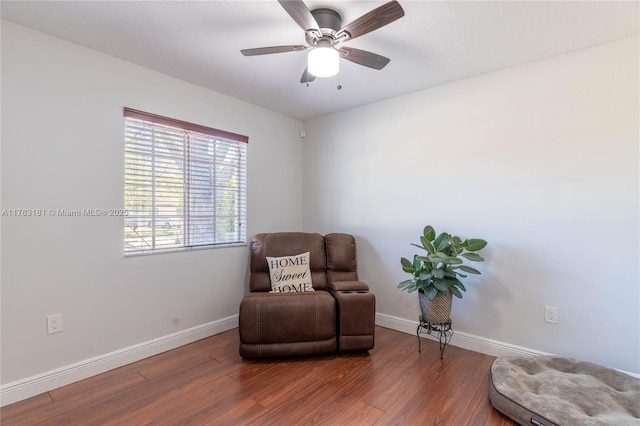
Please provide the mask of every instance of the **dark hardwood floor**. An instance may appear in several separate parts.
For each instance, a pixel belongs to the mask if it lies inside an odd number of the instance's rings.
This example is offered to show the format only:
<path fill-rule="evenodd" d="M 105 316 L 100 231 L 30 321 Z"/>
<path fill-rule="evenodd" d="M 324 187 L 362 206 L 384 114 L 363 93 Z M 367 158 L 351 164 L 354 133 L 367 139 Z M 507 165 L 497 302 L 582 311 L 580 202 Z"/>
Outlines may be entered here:
<path fill-rule="evenodd" d="M 491 407 L 488 397 L 488 374 L 493 357 L 450 346 L 446 348 L 444 360 L 439 360 L 438 343 L 423 339 L 422 352 L 418 354 L 417 337 L 377 326 L 375 349 L 365 353 L 264 360 L 244 360 L 238 356 L 238 329 L 232 330 L 140 361 L 5 407 L 0 410 L 0 424 L 5 425 L 38 425 L 42 424 L 85 425 L 120 424 L 124 425 L 163 424 L 224 425 L 296 425 L 300 424 L 349 425 L 516 425 Z"/>

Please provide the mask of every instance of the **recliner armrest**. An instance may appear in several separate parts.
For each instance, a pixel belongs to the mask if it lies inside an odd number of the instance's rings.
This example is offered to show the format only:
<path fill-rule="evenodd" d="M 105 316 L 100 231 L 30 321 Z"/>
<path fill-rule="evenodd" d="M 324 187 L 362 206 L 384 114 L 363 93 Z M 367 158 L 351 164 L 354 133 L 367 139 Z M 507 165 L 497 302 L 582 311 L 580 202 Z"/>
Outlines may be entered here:
<path fill-rule="evenodd" d="M 338 350 L 342 351 L 367 350 L 374 348 L 375 320 L 375 295 L 368 290 L 368 286 L 364 283 L 357 281 L 338 281 L 330 283 L 330 291 L 336 301 L 337 307 Z"/>
<path fill-rule="evenodd" d="M 368 285 L 362 282 L 358 281 L 338 281 L 334 282 L 329 282 L 329 289 L 332 291 L 369 291 Z"/>

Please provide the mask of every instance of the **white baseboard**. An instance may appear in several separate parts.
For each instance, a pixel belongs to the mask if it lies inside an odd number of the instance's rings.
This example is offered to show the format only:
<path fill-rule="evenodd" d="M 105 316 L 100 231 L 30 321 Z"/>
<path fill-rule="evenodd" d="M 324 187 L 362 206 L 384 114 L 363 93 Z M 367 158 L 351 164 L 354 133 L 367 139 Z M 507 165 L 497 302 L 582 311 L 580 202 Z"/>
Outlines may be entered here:
<path fill-rule="evenodd" d="M 506 356 L 527 356 L 554 355 L 553 354 L 490 339 L 454 330 L 450 344 L 465 349 L 497 357 Z M 376 325 L 413 335 L 417 334 L 418 321 L 414 321 L 379 313 L 376 313 Z M 618 369 L 617 370 L 633 377 L 640 378 L 640 374 Z M 431 340 L 438 341 L 436 337 L 423 332 L 420 336 Z"/>
<path fill-rule="evenodd" d="M 3 385 L 0 389 L 0 406 L 4 406 L 69 384 L 131 363 L 196 341 L 238 327 L 238 314 L 226 318 L 201 325 L 115 351 L 85 360 L 53 370 Z"/>
<path fill-rule="evenodd" d="M 454 330 L 450 345 L 465 349 L 497 357 L 502 356 L 529 356 L 552 355 L 547 353 L 528 348 L 502 342 Z M 383 327 L 410 334 L 416 335 L 418 325 L 418 321 L 414 321 L 379 313 L 376 313 L 376 325 Z M 437 341 L 437 337 L 425 333 L 421 333 L 421 337 Z"/>
<path fill-rule="evenodd" d="M 93 376 L 140 360 L 238 327 L 238 314 L 198 326 L 112 352 L 7 384 L 0 387 L 0 406 L 4 406 Z M 454 330 L 451 345 L 493 356 L 528 356 L 551 355 L 547 353 L 502 342 Z M 416 335 L 418 322 L 376 312 L 376 325 L 409 334 Z M 436 340 L 434 336 L 422 332 L 421 337 Z M 624 372 L 638 378 L 638 374 Z"/>

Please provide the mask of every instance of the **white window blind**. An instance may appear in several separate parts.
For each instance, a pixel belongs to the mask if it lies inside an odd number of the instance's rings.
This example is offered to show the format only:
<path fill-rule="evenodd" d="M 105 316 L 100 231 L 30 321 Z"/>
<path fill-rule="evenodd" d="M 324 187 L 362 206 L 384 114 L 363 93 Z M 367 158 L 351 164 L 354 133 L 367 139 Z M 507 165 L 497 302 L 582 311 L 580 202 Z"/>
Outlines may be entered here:
<path fill-rule="evenodd" d="M 125 107 L 125 208 L 128 212 L 124 225 L 124 254 L 136 254 L 226 245 L 237 245 L 246 244 L 246 157 L 247 137 L 131 109 Z"/>

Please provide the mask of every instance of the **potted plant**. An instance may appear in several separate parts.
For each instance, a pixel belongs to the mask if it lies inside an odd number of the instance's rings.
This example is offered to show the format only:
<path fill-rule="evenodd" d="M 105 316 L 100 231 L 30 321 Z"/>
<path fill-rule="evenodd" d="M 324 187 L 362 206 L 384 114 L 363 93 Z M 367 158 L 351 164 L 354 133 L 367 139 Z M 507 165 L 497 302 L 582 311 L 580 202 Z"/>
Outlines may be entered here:
<path fill-rule="evenodd" d="M 462 299 L 462 291 L 467 291 L 464 285 L 458 278 L 466 278 L 465 273 L 474 274 L 481 274 L 478 270 L 463 263 L 463 258 L 470 261 L 480 262 L 485 260 L 476 252 L 486 247 L 487 241 L 480 239 L 467 239 L 463 241 L 460 237 L 444 232 L 436 236 L 436 231 L 429 225 L 424 228 L 423 234 L 420 238 L 420 244 L 411 244 L 426 251 L 425 255 L 414 255 L 413 262 L 403 257 L 401 263 L 403 271 L 411 274 L 412 278 L 398 284 L 399 289 L 409 292 L 419 291 L 420 306 L 424 320 L 434 324 L 443 324 L 449 320 L 453 295 Z"/>

